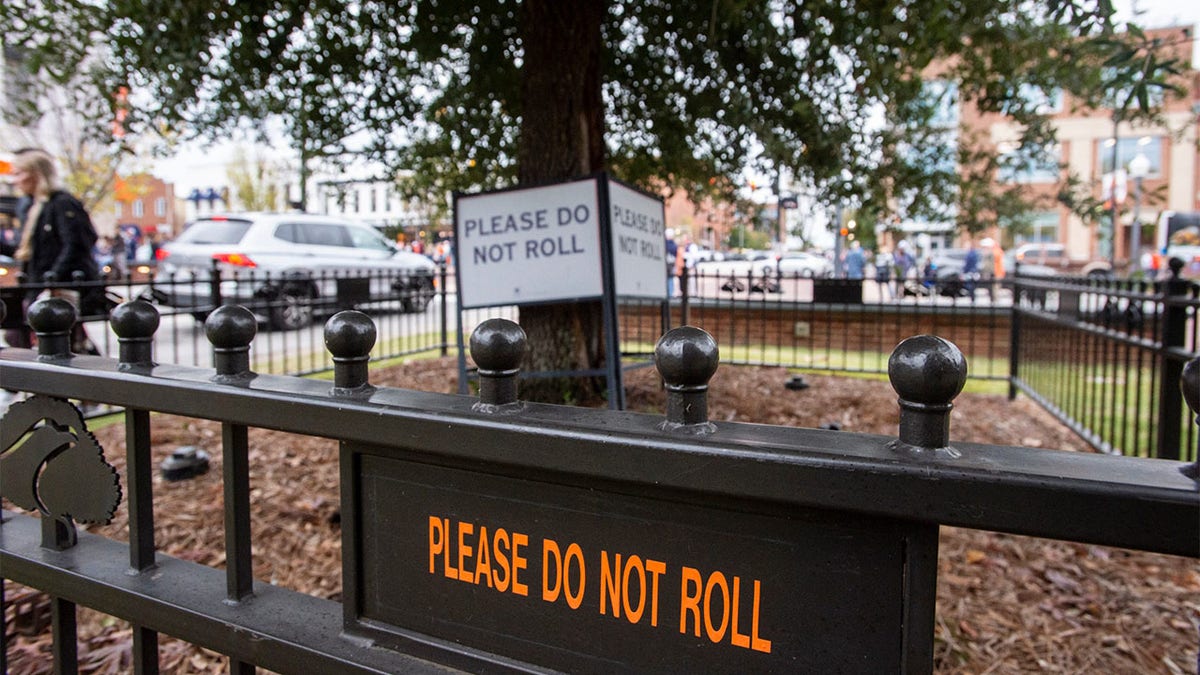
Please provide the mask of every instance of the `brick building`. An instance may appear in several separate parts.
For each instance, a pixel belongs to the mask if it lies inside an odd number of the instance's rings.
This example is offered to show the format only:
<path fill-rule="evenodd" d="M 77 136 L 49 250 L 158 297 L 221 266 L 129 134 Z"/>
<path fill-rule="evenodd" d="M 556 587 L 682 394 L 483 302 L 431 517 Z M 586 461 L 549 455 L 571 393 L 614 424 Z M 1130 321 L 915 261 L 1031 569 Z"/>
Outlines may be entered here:
<path fill-rule="evenodd" d="M 1093 195 L 1103 200 L 1116 196 L 1115 236 L 1111 210 L 1100 223 L 1085 223 L 1060 205 L 1036 213 L 1033 231 L 1019 236 L 1009 244 L 1038 241 L 1063 243 L 1071 258 L 1108 258 L 1120 269 L 1138 249 L 1145 251 L 1154 248 L 1155 224 L 1161 211 L 1200 211 L 1200 155 L 1197 144 L 1200 121 L 1200 51 L 1195 27 L 1173 27 L 1147 31 L 1148 37 L 1159 37 L 1186 69 L 1176 82 L 1186 93 L 1159 99 L 1163 112 L 1161 124 L 1114 122 L 1113 109 L 1078 109 L 1076 101 L 1061 92 L 1030 91 L 1050 115 L 1059 141 L 1038 161 L 1020 171 L 998 176 L 998 180 L 1027 186 L 1030 194 L 1052 199 L 1069 171 L 1092 188 Z M 1000 115 L 981 115 L 971 104 L 960 105 L 962 129 L 978 132 L 1001 153 L 1015 152 L 1019 129 Z M 1140 193 L 1130 175 L 1129 162 L 1140 155 L 1147 169 Z M 1141 246 L 1137 248 L 1132 240 L 1135 209 L 1140 213 Z"/>

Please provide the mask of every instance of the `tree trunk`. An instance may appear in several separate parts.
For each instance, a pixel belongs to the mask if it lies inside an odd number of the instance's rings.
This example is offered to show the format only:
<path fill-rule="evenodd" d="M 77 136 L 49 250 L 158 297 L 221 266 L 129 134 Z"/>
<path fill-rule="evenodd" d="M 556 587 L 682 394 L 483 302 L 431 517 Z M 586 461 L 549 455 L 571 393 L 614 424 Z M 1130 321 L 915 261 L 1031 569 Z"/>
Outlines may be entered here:
<path fill-rule="evenodd" d="M 525 0 L 522 19 L 524 55 L 522 91 L 522 124 L 518 152 L 518 179 L 523 185 L 560 181 L 599 171 L 604 167 L 604 129 L 600 71 L 601 25 L 607 5 L 606 0 Z M 529 372 L 601 369 L 605 363 L 603 320 L 599 301 L 561 305 L 520 307 L 520 322 L 529 337 L 530 348 L 522 369 Z M 603 377 L 529 378 L 521 384 L 521 398 L 528 400 L 582 403 L 593 399 L 605 389 Z"/>

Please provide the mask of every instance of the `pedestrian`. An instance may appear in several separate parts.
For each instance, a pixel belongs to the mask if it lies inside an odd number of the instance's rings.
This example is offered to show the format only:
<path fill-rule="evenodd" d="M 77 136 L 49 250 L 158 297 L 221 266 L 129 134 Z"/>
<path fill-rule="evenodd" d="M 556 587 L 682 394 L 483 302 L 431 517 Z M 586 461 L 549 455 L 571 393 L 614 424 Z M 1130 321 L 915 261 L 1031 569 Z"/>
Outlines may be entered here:
<path fill-rule="evenodd" d="M 1003 250 L 992 238 L 983 238 L 980 243 L 983 252 L 980 265 L 981 278 L 986 285 L 990 301 L 995 299 L 996 286 L 1005 275 L 1005 270 L 1003 256 Z"/>
<path fill-rule="evenodd" d="M 860 242 L 854 241 L 851 246 L 845 257 L 845 263 L 847 278 L 860 280 L 864 278 L 865 263 L 865 259 Z"/>
<path fill-rule="evenodd" d="M 982 277 L 981 272 L 981 262 L 980 253 L 973 242 L 968 242 L 968 246 L 962 270 L 964 286 L 973 301 L 976 287 L 976 281 Z"/>
<path fill-rule="evenodd" d="M 676 266 L 679 251 L 677 242 L 675 240 L 675 234 L 673 229 L 669 228 L 666 231 L 665 251 L 668 297 L 674 297 L 676 293 L 676 286 L 678 274 Z"/>
<path fill-rule="evenodd" d="M 897 280 L 896 299 L 900 301 L 907 293 L 907 281 L 916 265 L 916 261 L 908 249 L 908 245 L 906 240 L 902 240 L 898 243 L 896 252 L 894 256 L 895 266 L 895 272 Z"/>
<path fill-rule="evenodd" d="M 99 270 L 92 252 L 98 238 L 89 216 L 79 200 L 64 190 L 59 181 L 54 161 L 49 154 L 37 149 L 26 149 L 17 153 L 14 159 L 14 187 L 26 197 L 18 205 L 17 218 L 21 228 L 21 236 L 13 258 L 21 263 L 28 284 L 44 284 L 52 279 L 55 283 L 90 282 L 100 280 Z M 24 309 L 42 297 L 61 297 L 72 303 L 79 312 L 92 295 L 103 294 L 103 287 L 76 288 L 30 289 L 22 300 Z M 86 334 L 81 322 L 77 321 L 72 334 L 72 351 L 79 353 L 98 353 Z M 6 332 L 6 339 L 11 346 L 32 347 L 32 336 L 27 327 Z"/>
<path fill-rule="evenodd" d="M 876 280 L 878 287 L 880 300 L 888 300 L 892 299 L 891 277 L 894 263 L 892 255 L 885 249 L 881 248 L 875 257 L 874 262 Z"/>
<path fill-rule="evenodd" d="M 123 280 L 129 276 L 129 269 L 127 255 L 127 245 L 123 233 L 118 231 L 118 233 L 109 237 L 112 269 L 116 279 Z"/>

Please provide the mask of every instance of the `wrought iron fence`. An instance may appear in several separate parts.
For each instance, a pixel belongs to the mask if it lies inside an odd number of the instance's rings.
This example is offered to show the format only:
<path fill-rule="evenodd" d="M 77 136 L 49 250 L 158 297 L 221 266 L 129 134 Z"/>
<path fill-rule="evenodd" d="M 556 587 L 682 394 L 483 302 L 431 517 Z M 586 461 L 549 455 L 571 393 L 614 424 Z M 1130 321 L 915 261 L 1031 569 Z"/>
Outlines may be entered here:
<path fill-rule="evenodd" d="M 1173 277 L 1159 281 L 1092 278 L 1017 278 L 1014 287 L 1018 300 L 1013 309 L 1013 351 L 1010 397 L 1019 391 L 1033 398 L 1096 448 L 1109 453 L 1174 458 L 1196 458 L 1198 438 L 1184 407 L 1178 377 L 1185 363 L 1200 352 L 1200 328 L 1196 319 L 1200 308 L 1200 285 L 1178 277 L 1178 269 Z"/>
<path fill-rule="evenodd" d="M 957 277 L 893 280 L 824 278 L 753 268 L 741 269 L 702 264 L 685 272 L 679 283 L 680 293 L 670 304 L 669 325 L 693 325 L 704 329 L 722 340 L 722 362 L 827 371 L 886 374 L 888 353 L 906 336 L 920 333 L 936 334 L 954 341 L 972 363 L 972 379 L 1007 379 L 1012 290 L 996 280 L 962 280 Z M 653 308 L 643 307 L 642 314 L 653 313 Z M 648 334 L 640 339 L 654 342 Z"/>
<path fill-rule="evenodd" d="M 1200 557 L 1200 505 L 1196 464 L 951 442 L 950 409 L 969 372 L 963 354 L 946 340 L 924 335 L 897 346 L 890 383 L 899 396 L 900 420 L 896 437 L 708 421 L 705 384 L 718 367 L 716 342 L 697 328 L 672 329 L 654 352 L 668 392 L 665 416 L 523 403 L 515 384 L 524 334 L 507 322 L 489 322 L 483 352 L 473 354 L 483 380 L 479 400 L 372 386 L 367 368 L 376 328 L 361 312 L 342 312 L 325 326 L 324 340 L 335 357 L 334 382 L 257 374 L 249 365 L 256 320 L 247 308 L 221 307 L 208 322 L 214 369 L 155 365 L 151 353 L 159 315 L 148 302 L 127 303 L 114 316 L 120 359 L 72 356 L 67 338 L 75 313 L 63 300 L 50 299 L 32 309 L 38 350 L 0 349 L 0 378 L 32 397 L 9 410 L 0 434 L 4 497 L 36 514 L 0 511 L 0 556 L 4 577 L 50 593 L 56 671 L 76 669 L 76 607 L 80 604 L 132 623 L 134 670 L 154 673 L 160 632 L 229 655 L 231 671 L 247 674 L 259 666 L 282 672 L 608 671 L 885 670 L 924 672 L 932 670 L 938 526 L 944 524 Z M 251 426 L 339 440 L 343 597 L 338 601 L 314 597 L 253 578 L 252 461 L 246 434 Z M 220 421 L 226 543 L 223 570 L 156 552 L 151 457 L 152 411 Z M 63 399 L 82 395 L 127 408 L 125 487 L 77 411 Z M 129 543 L 77 531 L 75 522 L 109 522 L 125 493 L 129 499 Z M 1190 386 L 1200 386 L 1200 360 L 1189 363 Z M 585 550 L 594 568 L 584 584 Z"/>
<path fill-rule="evenodd" d="M 672 326 L 699 326 L 722 341 L 722 362 L 835 372 L 884 374 L 891 349 L 909 334 L 936 334 L 957 343 L 972 365 L 971 378 L 1011 382 L 1011 393 L 1023 392 L 1047 408 L 1094 446 L 1110 453 L 1194 457 L 1197 438 L 1168 382 L 1177 380 L 1179 365 L 1197 353 L 1196 285 L 1089 279 L 963 280 L 954 276 L 882 281 L 816 278 L 761 268 L 700 265 L 680 279 L 678 296 L 665 303 L 624 299 L 619 304 L 621 353 L 645 359 L 660 336 Z M 518 307 L 457 311 L 454 277 L 443 267 L 420 307 L 406 306 L 403 293 L 363 298 L 364 287 L 407 288 L 409 279 L 375 273 L 345 279 L 317 275 L 326 293 L 303 296 L 259 292 L 251 306 L 267 328 L 254 336 L 255 369 L 261 373 L 306 374 L 332 371 L 334 364 L 323 345 L 321 318 L 349 306 L 364 310 L 377 322 L 379 339 L 370 356 L 375 361 L 422 354 L 447 354 L 459 347 L 457 338 L 491 315 L 518 319 Z M 112 302 L 140 297 L 156 301 L 163 321 L 158 333 L 158 358 L 165 362 L 204 367 L 213 363 L 205 346 L 203 318 L 223 301 L 248 295 L 237 286 L 252 281 L 256 287 L 280 288 L 286 279 L 223 280 L 218 274 L 216 283 L 199 279 L 209 291 L 192 304 L 168 303 L 199 281 L 186 278 L 83 284 L 106 292 Z M 100 311 L 84 318 L 102 354 L 115 354 L 116 338 Z M 307 325 L 291 329 L 269 329 L 272 318 L 290 305 L 300 304 Z M 9 313 L 6 328 L 23 323 L 19 299 L 30 287 L 1 288 Z M 80 284 L 55 284 L 67 289 Z"/>

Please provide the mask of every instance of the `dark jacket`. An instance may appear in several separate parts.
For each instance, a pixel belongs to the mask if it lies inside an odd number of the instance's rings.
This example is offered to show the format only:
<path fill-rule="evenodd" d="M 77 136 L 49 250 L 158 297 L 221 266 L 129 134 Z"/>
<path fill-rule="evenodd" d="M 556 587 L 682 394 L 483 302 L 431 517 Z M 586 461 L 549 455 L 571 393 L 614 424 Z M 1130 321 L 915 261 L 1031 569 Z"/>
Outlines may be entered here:
<path fill-rule="evenodd" d="M 78 199 L 66 192 L 59 190 L 51 193 L 49 199 L 40 212 L 32 238 L 32 256 L 23 264 L 28 283 L 41 283 L 49 273 L 55 274 L 57 282 L 69 282 L 73 280 L 73 272 L 82 271 L 84 280 L 96 280 L 100 278 L 99 270 L 92 251 L 96 241 L 96 232 L 86 211 Z M 26 215 L 32 204 L 29 200 L 22 200 L 18 207 L 19 222 L 24 223 Z"/>

